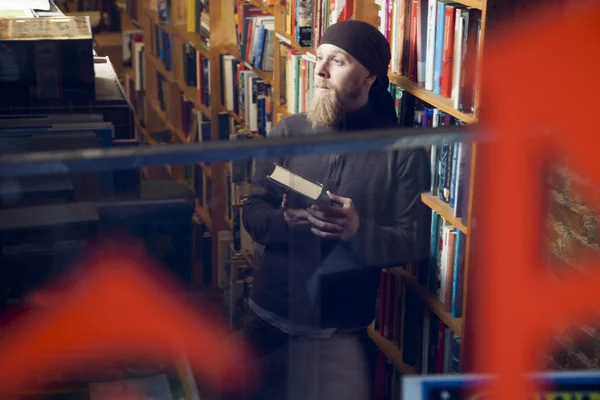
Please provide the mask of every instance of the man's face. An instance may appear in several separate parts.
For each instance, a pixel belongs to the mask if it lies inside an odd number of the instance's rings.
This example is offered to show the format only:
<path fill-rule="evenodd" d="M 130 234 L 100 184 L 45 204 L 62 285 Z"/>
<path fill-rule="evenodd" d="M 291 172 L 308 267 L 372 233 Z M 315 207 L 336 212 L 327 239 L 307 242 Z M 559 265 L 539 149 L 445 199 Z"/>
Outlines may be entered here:
<path fill-rule="evenodd" d="M 317 61 L 315 69 L 315 97 L 324 94 L 334 92 L 339 102 L 348 107 L 352 107 L 357 98 L 362 94 L 367 93 L 369 88 L 364 83 L 369 74 L 365 67 L 345 51 L 331 44 L 322 44 L 317 50 Z"/>
<path fill-rule="evenodd" d="M 345 112 L 354 111 L 367 103 L 370 88 L 375 78 L 371 76 L 366 68 L 345 51 L 331 44 L 323 44 L 317 48 L 317 62 L 315 67 L 314 96 L 308 110 L 308 117 L 314 127 L 323 126 L 331 126 L 338 122 Z"/>

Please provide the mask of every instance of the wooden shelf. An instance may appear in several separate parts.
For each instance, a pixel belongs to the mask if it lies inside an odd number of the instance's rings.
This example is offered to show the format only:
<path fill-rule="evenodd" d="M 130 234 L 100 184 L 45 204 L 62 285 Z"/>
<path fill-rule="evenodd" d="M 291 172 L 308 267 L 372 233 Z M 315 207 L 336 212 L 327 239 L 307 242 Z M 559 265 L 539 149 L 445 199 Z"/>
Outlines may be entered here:
<path fill-rule="evenodd" d="M 209 165 L 208 165 L 203 162 L 199 162 L 198 164 L 199 164 L 203 171 L 203 172 L 207 177 L 212 178 L 212 171 L 210 163 Z"/>
<path fill-rule="evenodd" d="M 133 68 L 131 67 L 124 67 L 123 70 L 123 76 L 129 76 L 133 79 L 135 79 L 135 72 Z"/>
<path fill-rule="evenodd" d="M 258 0 L 248 0 L 247 2 L 259 8 L 266 14 L 274 15 L 275 13 L 274 7 L 264 4 L 262 1 Z"/>
<path fill-rule="evenodd" d="M 200 218 L 204 224 L 206 224 L 209 230 L 212 230 L 212 220 L 208 211 L 206 207 L 196 204 L 195 211 L 195 212 Z"/>
<path fill-rule="evenodd" d="M 421 198 L 422 202 L 440 215 L 447 221 L 466 235 L 468 232 L 468 228 L 463 222 L 462 218 L 457 218 L 453 216 L 454 211 L 450 205 L 441 200 L 439 197 L 431 193 L 422 193 Z"/>
<path fill-rule="evenodd" d="M 188 98 L 193 102 L 195 107 L 203 113 L 204 117 L 210 120 L 210 109 L 206 105 L 202 104 L 199 97 L 200 93 L 197 88 L 189 85 L 177 78 L 177 84 L 181 92 L 183 92 L 187 98 Z"/>
<path fill-rule="evenodd" d="M 480 0 L 457 0 L 457 3 L 459 3 L 467 6 L 470 7 L 482 10 L 484 9 L 484 1 Z"/>
<path fill-rule="evenodd" d="M 464 123 L 471 124 L 478 122 L 474 114 L 467 114 L 455 109 L 451 99 L 435 94 L 431 91 L 427 90 L 423 87 L 412 81 L 408 78 L 400 75 L 390 74 L 390 81 L 420 99 L 464 122 Z"/>
<path fill-rule="evenodd" d="M 228 113 L 232 119 L 233 118 L 238 124 L 242 125 L 247 128 L 245 124 L 245 122 L 240 116 L 236 114 L 231 110 L 226 109 L 225 106 L 221 105 L 219 105 L 219 112 L 222 113 Z"/>
<path fill-rule="evenodd" d="M 221 112 L 228 113 L 238 124 L 242 126 L 247 130 L 251 132 L 250 128 L 248 126 L 243 119 L 232 111 L 225 108 L 224 106 L 220 105 L 219 108 L 219 112 Z M 264 137 L 254 132 L 252 132 L 252 137 L 255 139 L 261 139 Z"/>
<path fill-rule="evenodd" d="M 280 42 L 284 43 L 298 51 L 304 54 L 307 54 L 313 57 L 316 57 L 316 53 L 315 49 L 307 47 L 303 47 L 298 44 L 295 40 L 293 40 L 291 36 L 284 32 L 276 32 L 276 36 Z"/>
<path fill-rule="evenodd" d="M 124 31 L 139 30 L 140 26 L 138 22 L 132 19 L 127 13 L 127 11 L 125 7 L 118 7 L 120 11 L 121 25 L 121 29 L 122 33 Z"/>
<path fill-rule="evenodd" d="M 157 99 L 148 99 L 151 107 L 159 118 L 164 123 L 166 128 L 173 133 L 174 133 L 179 140 L 179 142 L 187 142 L 187 139 L 182 131 L 170 123 L 167 116 L 166 112 L 161 109 L 159 103 Z"/>
<path fill-rule="evenodd" d="M 161 27 L 167 34 L 179 37 L 181 39 L 187 42 L 192 43 L 195 48 L 206 57 L 210 58 L 210 49 L 203 43 L 200 35 L 196 32 L 188 32 L 186 26 L 166 24 L 160 22 L 155 12 L 154 12 L 149 9 L 147 7 L 144 11 L 153 24 Z"/>
<path fill-rule="evenodd" d="M 172 28 L 175 35 L 184 41 L 192 44 L 196 50 L 200 52 L 204 57 L 210 58 L 210 49 L 206 45 L 202 43 L 202 39 L 200 35 L 196 32 L 188 32 L 186 26 L 173 25 Z"/>
<path fill-rule="evenodd" d="M 179 90 L 185 94 L 194 103 L 195 107 L 201 111 L 206 118 L 210 120 L 210 109 L 205 105 L 200 102 L 198 89 L 187 84 L 176 78 L 174 73 L 166 69 L 160 60 L 155 56 L 151 54 L 147 54 L 148 59 L 157 71 L 170 83 L 178 86 Z"/>
<path fill-rule="evenodd" d="M 280 113 L 285 116 L 289 116 L 290 114 L 288 110 L 287 109 L 285 104 L 281 105 L 281 104 L 277 106 L 276 111 Z"/>
<path fill-rule="evenodd" d="M 175 32 L 172 26 L 168 24 L 161 23 L 158 18 L 157 12 L 153 11 L 148 8 L 144 8 L 143 12 L 147 15 L 154 25 L 157 25 L 161 27 L 166 33 L 170 35 L 174 35 L 176 33 Z"/>
<path fill-rule="evenodd" d="M 403 362 L 402 357 L 402 351 L 391 341 L 382 336 L 380 333 L 375 330 L 373 325 L 368 326 L 368 334 L 369 336 L 377 346 L 386 356 L 403 375 L 416 375 L 417 371 L 414 367 Z"/>
<path fill-rule="evenodd" d="M 167 70 L 165 66 L 163 64 L 160 59 L 159 59 L 155 56 L 149 53 L 146 53 L 147 58 L 153 66 L 169 83 L 173 84 L 177 84 L 176 80 L 172 71 Z"/>
<path fill-rule="evenodd" d="M 418 282 L 417 278 L 402 268 L 398 267 L 391 270 L 397 277 L 401 279 L 410 290 L 422 301 L 427 305 L 427 307 L 455 333 L 460 336 L 462 336 L 462 332 L 463 318 L 454 318 L 444 309 L 444 305 L 436 296 L 432 294 L 422 285 Z"/>
<path fill-rule="evenodd" d="M 229 44 L 224 46 L 224 51 L 229 54 L 233 56 L 238 60 L 246 65 L 246 67 L 254 72 L 262 79 L 267 82 L 273 87 L 273 72 L 264 71 L 256 68 L 251 65 L 248 61 L 242 58 L 239 50 L 236 45 Z"/>

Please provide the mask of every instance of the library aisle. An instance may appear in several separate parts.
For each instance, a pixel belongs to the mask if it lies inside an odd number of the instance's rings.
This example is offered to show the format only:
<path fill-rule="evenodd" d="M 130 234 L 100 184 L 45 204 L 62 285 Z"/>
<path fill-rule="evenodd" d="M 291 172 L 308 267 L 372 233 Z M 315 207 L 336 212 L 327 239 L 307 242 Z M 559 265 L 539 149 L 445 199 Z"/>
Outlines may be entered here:
<path fill-rule="evenodd" d="M 252 370 L 246 348 L 238 341 L 252 316 L 285 337 L 338 334 L 332 326 L 308 332 L 300 322 L 320 318 L 344 331 L 343 321 L 361 321 L 367 347 L 374 351 L 370 369 L 373 400 L 405 399 L 408 388 L 424 379 L 457 381 L 475 370 L 478 326 L 473 316 L 480 302 L 474 282 L 485 266 L 479 265 L 475 194 L 482 178 L 479 166 L 489 149 L 468 137 L 490 111 L 482 93 L 483 59 L 488 38 L 536 12 L 535 3 L 510 0 L 222 0 L 84 0 L 78 1 L 34 0 L 0 6 L 0 157 L 20 157 L 32 164 L 37 152 L 56 155 L 52 169 L 11 176 L 7 170 L 0 177 L 0 255 L 3 313 L 36 316 L 40 310 L 79 310 L 87 328 L 80 330 L 48 320 L 19 341 L 32 358 L 49 351 L 38 371 L 28 367 L 36 358 L 14 368 L 26 381 L 15 398 L 105 399 L 134 394 L 160 399 L 231 400 L 227 386 L 244 386 L 242 375 L 228 375 Z M 427 185 L 405 209 L 422 210 L 424 219 L 411 226 L 415 249 L 402 248 L 394 230 L 411 219 L 400 211 L 390 214 L 401 200 L 380 191 L 386 184 L 374 171 L 388 159 L 388 173 L 400 182 L 407 164 L 396 163 L 392 149 L 367 143 L 382 138 L 377 131 L 354 133 L 369 150 L 353 179 L 362 190 L 334 215 L 356 211 L 357 228 L 349 238 L 318 238 L 312 213 L 312 231 L 296 227 L 282 208 L 285 189 L 292 208 L 329 199 L 326 185 L 338 186 L 354 146 L 333 135 L 313 146 L 290 133 L 303 127 L 320 91 L 318 46 L 330 26 L 348 20 L 366 21 L 388 41 L 390 58 L 385 91 L 394 101 L 394 124 L 416 137 L 442 131 L 461 139 L 426 144 Z M 545 178 L 548 195 L 544 252 L 577 270 L 583 254 L 599 255 L 598 212 L 584 194 L 592 185 L 565 161 L 550 168 Z M 600 324 L 591 322 L 566 325 L 552 336 L 539 369 L 545 371 L 596 370 L 600 368 Z M 246 159 L 221 151 L 219 159 L 192 159 L 186 149 L 230 150 L 233 142 L 253 154 L 269 154 L 273 132 L 283 135 L 300 153 L 312 146 L 331 149 L 288 164 L 283 155 L 267 159 L 277 167 L 252 181 L 268 157 Z M 107 240 L 144 257 L 111 258 L 117 280 L 106 279 L 96 298 L 76 297 L 90 264 L 89 252 Z M 94 364 L 68 372 L 59 367 L 69 359 L 85 356 L 87 340 L 98 340 L 110 331 L 116 339 L 144 331 L 145 340 L 128 342 L 138 353 L 115 347 L 105 352 L 121 351 L 125 360 Z M 146 263 L 161 277 L 152 294 L 141 290 L 145 283 L 135 266 Z M 542 8 L 554 16 L 569 9 L 564 1 L 552 0 Z M 265 203 L 271 212 L 265 226 L 249 223 Z M 44 342 L 44 334 L 64 339 L 65 355 Z M 285 319 L 273 310 L 281 297 L 290 303 Z M 57 308 L 62 300 L 81 299 L 76 308 Z M 295 254 L 293 244 L 304 240 L 313 246 Z M 425 253 L 407 261 L 399 251 Z M 97 158 L 104 150 L 113 151 L 114 158 Z M 292 167 L 313 172 L 311 176 L 295 173 Z M 374 223 L 388 214 L 397 221 Z M 153 153 L 160 162 L 145 163 Z M 344 270 L 348 265 L 371 269 Z"/>

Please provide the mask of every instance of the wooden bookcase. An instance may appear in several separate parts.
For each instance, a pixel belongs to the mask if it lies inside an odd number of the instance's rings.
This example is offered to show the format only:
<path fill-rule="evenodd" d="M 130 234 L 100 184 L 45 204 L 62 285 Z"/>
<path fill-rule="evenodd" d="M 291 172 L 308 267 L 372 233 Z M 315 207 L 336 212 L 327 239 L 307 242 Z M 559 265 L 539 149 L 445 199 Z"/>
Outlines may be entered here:
<path fill-rule="evenodd" d="M 188 42 L 210 60 L 210 76 L 211 106 L 207 107 L 199 102 L 195 104 L 211 122 L 210 140 L 219 140 L 218 113 L 228 112 L 240 123 L 244 123 L 240 117 L 222 106 L 220 55 L 226 53 L 239 59 L 233 0 L 210 3 L 210 47 L 203 46 L 197 33 L 186 32 L 184 19 L 177 19 L 177 14 L 185 16 L 186 0 L 171 0 L 172 20 L 170 25 L 160 24 L 156 11 L 143 2 L 138 0 L 138 21 L 134 25 L 144 29 L 144 41 L 146 45 L 146 78 L 151 77 L 158 71 L 168 82 L 169 88 L 177 95 L 170 96 L 166 113 L 159 107 L 154 79 L 147 79 L 146 100 L 148 119 L 142 130 L 145 134 L 152 130 L 166 127 L 175 132 L 181 132 L 181 123 L 177 120 L 180 104 L 180 94 L 197 99 L 197 90 L 185 84 L 182 73 L 182 66 L 178 63 L 181 58 L 181 43 Z M 468 194 L 468 212 L 464 219 L 453 217 L 452 209 L 432 193 L 423 193 L 421 199 L 429 207 L 466 235 L 462 316 L 454 319 L 434 295 L 411 274 L 399 267 L 392 272 L 442 321 L 461 338 L 461 371 L 468 371 L 468 364 L 462 363 L 469 358 L 469 347 L 467 331 L 469 322 L 469 272 L 471 268 L 469 256 L 472 244 L 471 224 L 473 197 L 477 160 L 477 145 L 473 144 L 471 157 L 470 190 Z M 313 48 L 301 48 L 285 31 L 286 5 L 284 0 L 277 0 L 269 7 L 258 0 L 247 0 L 267 13 L 274 16 L 276 33 L 273 72 L 265 72 L 252 68 L 263 80 L 270 83 L 273 89 L 273 125 L 289 113 L 280 99 L 282 94 L 278 79 L 283 70 L 280 63 L 280 42 L 286 43 L 291 47 L 310 55 L 316 54 Z M 200 206 L 196 212 L 215 234 L 222 230 L 232 229 L 232 222 L 226 215 L 226 173 L 231 164 L 223 162 L 203 167 L 204 173 L 210 176 L 214 203 L 210 211 Z M 479 117 L 479 88 L 476 89 L 474 114 L 462 112 L 454 108 L 451 100 L 426 89 L 404 76 L 390 73 L 390 81 L 415 97 L 467 124 L 476 124 Z M 161 25 L 173 39 L 173 67 L 169 72 L 151 51 L 150 31 L 154 25 Z M 402 352 L 389 340 L 370 327 L 369 334 L 373 340 L 402 374 L 417 374 L 414 367 L 402 362 Z M 456 3 L 481 10 L 481 32 L 478 65 L 482 54 L 489 8 L 499 9 L 497 4 L 491 5 L 492 0 L 457 0 Z M 353 17 L 379 26 L 378 7 L 373 0 L 355 0 Z M 213 248 L 213 276 L 217 276 L 216 239 Z M 133 25 L 124 17 L 124 27 Z M 173 170 L 168 172 L 176 179 L 180 179 Z M 185 140 L 183 133 L 178 135 L 181 142 Z"/>
<path fill-rule="evenodd" d="M 464 234 L 466 239 L 465 250 L 462 307 L 461 317 L 454 318 L 452 314 L 445 310 L 444 305 L 427 287 L 418 281 L 417 277 L 403 268 L 398 267 L 391 270 L 404 286 L 405 289 L 411 292 L 454 333 L 461 338 L 460 357 L 460 372 L 468 372 L 470 363 L 469 342 L 470 336 L 467 332 L 469 322 L 468 315 L 470 299 L 468 282 L 469 272 L 471 268 L 469 256 L 471 249 L 473 236 L 470 232 L 476 168 L 477 145 L 473 143 L 471 149 L 469 184 L 467 215 L 463 218 L 454 218 L 452 208 L 435 194 L 427 192 L 421 194 L 421 201 L 458 230 Z M 480 87 L 476 87 L 475 102 L 476 113 L 465 113 L 455 108 L 451 99 L 434 93 L 405 76 L 389 73 L 389 79 L 393 84 L 415 97 L 466 124 L 476 124 L 479 118 L 480 104 Z M 420 373 L 415 367 L 404 362 L 402 351 L 390 340 L 381 335 L 372 325 L 369 329 L 369 335 L 378 347 L 401 374 L 406 375 L 414 375 Z M 457 0 L 453 3 L 481 10 L 481 24 L 480 49 L 477 62 L 477 72 L 480 73 L 481 60 L 486 29 L 487 10 L 493 0 Z M 376 15 L 375 19 L 366 20 L 378 27 L 378 20 Z M 427 4 L 426 0 L 421 4 Z"/>

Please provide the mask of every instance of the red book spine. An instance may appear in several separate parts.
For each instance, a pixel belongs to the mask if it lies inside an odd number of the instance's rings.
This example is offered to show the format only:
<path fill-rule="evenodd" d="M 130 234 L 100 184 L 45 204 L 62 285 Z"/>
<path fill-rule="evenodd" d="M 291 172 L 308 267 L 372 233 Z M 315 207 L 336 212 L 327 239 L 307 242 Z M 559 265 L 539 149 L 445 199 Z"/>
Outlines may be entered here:
<path fill-rule="evenodd" d="M 444 26 L 445 26 L 443 50 L 443 59 L 441 79 L 441 95 L 447 98 L 451 97 L 452 84 L 453 66 L 454 44 L 455 20 L 455 7 L 448 5 L 445 8 L 445 21 Z"/>

